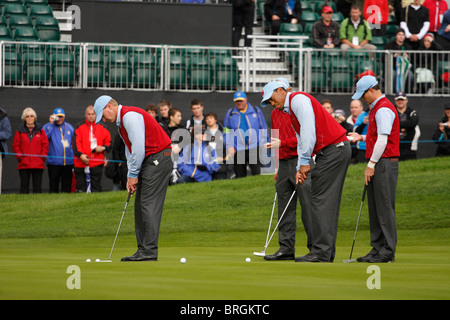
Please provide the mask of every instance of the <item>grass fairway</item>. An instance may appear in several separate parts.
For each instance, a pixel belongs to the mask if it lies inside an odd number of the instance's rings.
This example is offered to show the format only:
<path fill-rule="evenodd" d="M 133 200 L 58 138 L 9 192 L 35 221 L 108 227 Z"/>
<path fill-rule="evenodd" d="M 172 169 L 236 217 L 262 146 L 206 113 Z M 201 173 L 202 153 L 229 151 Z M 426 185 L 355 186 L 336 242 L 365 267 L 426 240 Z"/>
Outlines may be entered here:
<path fill-rule="evenodd" d="M 272 176 L 257 176 L 239 180 L 171 186 L 168 190 L 161 228 L 158 262 L 127 263 L 120 262 L 120 257 L 135 253 L 133 199 L 129 205 L 116 246 L 111 263 L 86 262 L 87 257 L 92 260 L 108 258 L 126 198 L 126 192 L 107 192 L 99 194 L 33 195 L 0 195 L 0 299 L 141 299 L 164 300 L 286 300 L 309 299 L 450 299 L 450 197 L 448 191 L 448 178 L 450 174 L 450 157 L 406 162 L 401 163 L 397 191 L 397 211 L 398 245 L 395 263 L 378 265 L 379 273 L 367 272 L 370 265 L 358 263 L 344 264 L 342 259 L 348 259 L 363 188 L 363 165 L 350 166 L 344 187 L 338 231 L 336 259 L 334 263 L 315 264 L 287 262 L 268 262 L 251 254 L 263 249 L 275 191 Z M 353 257 L 364 255 L 370 250 L 367 204 L 364 204 Z M 67 268 L 74 265 L 79 267 L 80 289 L 68 289 L 67 282 L 72 273 L 67 273 Z M 296 243 L 296 256 L 306 254 L 306 237 L 299 221 Z M 369 289 L 367 285 L 369 277 L 378 274 L 381 289 Z M 277 233 L 267 251 L 272 254 L 277 248 Z M 179 263 L 182 256 L 188 260 L 185 264 Z M 250 257 L 252 262 L 245 262 L 245 257 Z"/>

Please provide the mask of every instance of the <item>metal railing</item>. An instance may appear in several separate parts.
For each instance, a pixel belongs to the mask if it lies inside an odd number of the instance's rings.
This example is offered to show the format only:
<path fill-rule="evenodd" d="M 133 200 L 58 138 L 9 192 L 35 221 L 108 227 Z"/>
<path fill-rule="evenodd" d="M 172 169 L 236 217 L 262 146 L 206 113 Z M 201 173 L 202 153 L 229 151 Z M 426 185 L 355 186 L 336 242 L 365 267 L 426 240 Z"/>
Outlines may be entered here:
<path fill-rule="evenodd" d="M 314 93 L 337 94 L 348 94 L 353 91 L 356 83 L 355 75 L 367 70 L 374 71 L 384 93 L 392 94 L 399 90 L 398 85 L 402 84 L 401 89 L 411 95 L 450 95 L 450 51 L 402 51 L 401 56 L 406 58 L 410 66 L 399 78 L 396 52 L 383 50 L 369 51 L 345 51 L 338 49 L 315 49 L 302 47 L 302 42 L 306 37 L 279 36 L 275 39 L 270 36 L 253 36 L 253 46 L 236 48 L 220 46 L 118 44 L 5 41 L 0 41 L 0 87 L 88 88 L 115 90 L 113 89 L 219 92 L 241 90 L 248 92 L 259 92 L 267 82 L 277 77 L 284 77 L 289 81 L 294 89 Z"/>

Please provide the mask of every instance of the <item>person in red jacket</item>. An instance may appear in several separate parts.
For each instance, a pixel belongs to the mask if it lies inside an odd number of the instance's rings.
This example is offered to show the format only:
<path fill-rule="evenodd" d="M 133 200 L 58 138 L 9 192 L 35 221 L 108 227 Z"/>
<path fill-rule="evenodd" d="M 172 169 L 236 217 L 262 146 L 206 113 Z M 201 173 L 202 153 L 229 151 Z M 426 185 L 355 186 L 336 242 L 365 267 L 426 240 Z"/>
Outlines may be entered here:
<path fill-rule="evenodd" d="M 18 161 L 18 167 L 20 178 L 20 193 L 25 194 L 29 194 L 29 187 L 30 177 L 32 177 L 33 193 L 42 193 L 42 175 L 45 168 L 45 160 L 48 153 L 49 147 L 48 139 L 41 125 L 37 121 L 37 116 L 35 111 L 31 108 L 27 108 L 23 111 L 21 119 L 24 121 L 19 127 L 15 134 L 12 147 Z"/>
<path fill-rule="evenodd" d="M 88 165 L 89 169 L 91 187 L 91 191 L 96 192 L 101 192 L 102 188 L 101 181 L 105 158 L 104 154 L 111 150 L 111 139 L 110 132 L 101 124 L 95 124 L 96 116 L 93 105 L 89 105 L 86 109 L 85 114 L 85 121 L 79 124 L 76 130 L 75 130 L 72 143 L 75 157 L 74 160 L 74 170 L 76 182 L 76 192 L 87 192 L 86 175 L 85 169 Z"/>
<path fill-rule="evenodd" d="M 364 19 L 368 22 L 372 32 L 372 36 L 385 36 L 388 23 L 389 12 L 388 5 L 388 0 L 365 0 L 364 2 L 363 13 Z"/>
<path fill-rule="evenodd" d="M 447 0 L 425 0 L 423 4 L 423 6 L 427 8 L 429 11 L 429 18 L 430 26 L 428 31 L 434 33 L 438 31 L 441 25 L 443 18 L 444 13 L 448 10 L 448 5 L 446 1 Z"/>
<path fill-rule="evenodd" d="M 358 262 L 383 263 L 394 261 L 397 241 L 395 206 L 396 189 L 398 174 L 398 161 L 400 154 L 399 146 L 400 142 L 400 129 L 399 116 L 395 107 L 382 93 L 375 77 L 371 76 L 364 76 L 356 83 L 356 92 L 352 98 L 364 100 L 371 108 L 369 116 L 368 130 L 365 136 L 354 133 L 349 133 L 353 141 L 366 141 L 366 157 L 369 161 L 365 170 L 365 180 L 367 187 L 367 192 L 369 213 L 370 233 L 372 249 L 367 255 L 357 259 Z"/>

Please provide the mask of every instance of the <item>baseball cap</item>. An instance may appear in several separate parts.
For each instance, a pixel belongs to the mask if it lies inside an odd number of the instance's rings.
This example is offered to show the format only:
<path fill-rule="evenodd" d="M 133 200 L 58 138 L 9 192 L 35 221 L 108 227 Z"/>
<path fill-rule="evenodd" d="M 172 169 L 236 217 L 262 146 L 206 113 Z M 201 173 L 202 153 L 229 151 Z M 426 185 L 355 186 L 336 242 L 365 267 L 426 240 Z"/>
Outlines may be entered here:
<path fill-rule="evenodd" d="M 108 103 L 112 100 L 112 97 L 105 95 L 101 96 L 95 101 L 94 107 L 94 111 L 96 115 L 96 123 L 100 122 L 102 120 L 103 114 L 103 110 Z"/>
<path fill-rule="evenodd" d="M 401 91 L 400 91 L 396 93 L 395 96 L 395 100 L 400 100 L 400 99 L 404 100 L 407 99 L 407 96 L 405 92 Z"/>
<path fill-rule="evenodd" d="M 323 13 L 333 13 L 333 9 L 329 6 L 328 7 L 327 5 L 323 7 L 322 12 Z"/>
<path fill-rule="evenodd" d="M 241 91 L 237 91 L 236 93 L 235 91 L 234 97 L 234 101 L 244 100 L 247 99 L 246 95 L 245 93 Z"/>
<path fill-rule="evenodd" d="M 286 79 L 282 78 L 278 78 L 274 80 L 265 85 L 265 86 L 262 91 L 262 95 L 263 97 L 261 103 L 261 107 L 265 108 L 269 105 L 268 100 L 272 97 L 273 91 L 277 90 L 276 89 L 281 87 L 285 89 L 285 90 L 289 88 L 289 84 Z"/>
<path fill-rule="evenodd" d="M 370 75 L 367 75 L 360 78 L 356 85 L 356 90 L 355 94 L 352 97 L 352 99 L 360 99 L 367 90 L 373 87 L 378 84 L 378 82 L 375 77 Z"/>
<path fill-rule="evenodd" d="M 54 108 L 53 114 L 57 116 L 64 116 L 65 118 L 65 113 L 63 109 L 61 108 L 56 108 L 55 110 Z"/>

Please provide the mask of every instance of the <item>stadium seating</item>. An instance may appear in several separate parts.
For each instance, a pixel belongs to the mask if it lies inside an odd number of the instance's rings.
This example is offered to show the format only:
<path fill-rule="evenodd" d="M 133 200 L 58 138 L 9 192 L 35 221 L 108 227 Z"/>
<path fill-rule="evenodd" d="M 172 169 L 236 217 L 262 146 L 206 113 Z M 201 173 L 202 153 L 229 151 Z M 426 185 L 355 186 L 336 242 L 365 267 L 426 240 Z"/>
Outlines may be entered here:
<path fill-rule="evenodd" d="M 19 84 L 22 80 L 22 59 L 20 53 L 15 51 L 5 51 L 4 56 L 5 65 L 4 66 L 4 81 L 8 84 Z"/>
<path fill-rule="evenodd" d="M 51 67 L 51 75 L 52 85 L 57 85 L 66 84 L 73 85 L 75 82 L 76 72 L 76 68 L 75 57 L 73 53 L 69 52 L 62 53 L 55 53 L 51 55 L 50 63 Z"/>
<path fill-rule="evenodd" d="M 156 57 L 146 48 L 143 50 L 137 50 L 133 52 L 133 56 L 130 56 L 130 64 L 132 64 L 134 73 L 134 83 L 139 87 L 149 87 L 153 86 L 158 83 L 157 64 Z"/>
<path fill-rule="evenodd" d="M 13 15 L 27 15 L 27 13 L 25 7 L 23 7 L 21 3 L 9 3 L 5 5 L 3 9 L 3 15 L 8 19 Z"/>
<path fill-rule="evenodd" d="M 127 87 L 128 84 L 131 83 L 131 68 L 128 62 L 128 58 L 127 53 L 117 52 L 113 52 L 109 54 L 107 67 L 108 77 L 108 82 L 110 86 L 119 87 Z"/>
<path fill-rule="evenodd" d="M 54 17 L 44 16 L 38 16 L 35 20 L 35 27 L 38 36 L 41 41 L 59 41 L 60 39 L 60 31 L 58 22 Z"/>
<path fill-rule="evenodd" d="M 19 26 L 14 29 L 13 30 L 12 35 L 14 40 L 19 41 L 38 41 L 39 39 L 36 31 L 33 27 L 29 26 Z"/>
<path fill-rule="evenodd" d="M 220 56 L 215 59 L 214 68 L 214 74 L 215 86 L 216 90 L 233 90 L 237 87 L 238 79 L 237 65 L 236 60 L 231 57 L 227 56 Z"/>
<path fill-rule="evenodd" d="M 103 55 L 98 50 L 92 49 L 94 50 L 88 50 L 87 57 L 87 86 L 102 86 L 104 81 L 105 71 Z"/>
<path fill-rule="evenodd" d="M 211 89 L 213 81 L 210 62 L 207 56 L 196 55 L 190 58 L 189 63 L 188 71 L 189 77 L 189 85 L 191 88 L 206 89 Z"/>
<path fill-rule="evenodd" d="M 42 85 L 47 84 L 50 78 L 50 69 L 47 57 L 44 52 L 29 52 L 24 54 L 23 59 L 25 76 L 25 80 L 27 84 L 34 85 Z"/>
<path fill-rule="evenodd" d="M 0 41 L 3 40 L 12 40 L 11 34 L 9 28 L 3 25 L 0 25 Z"/>

